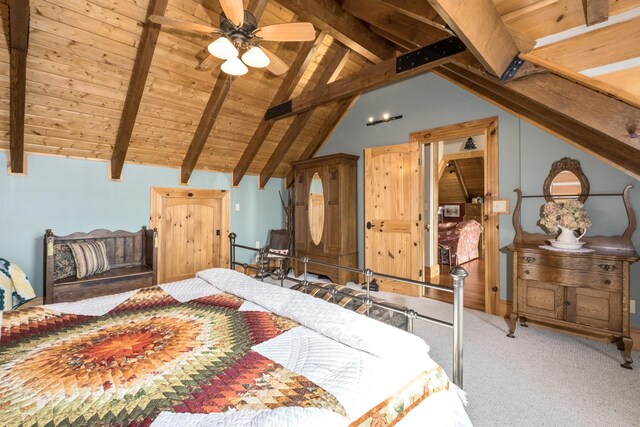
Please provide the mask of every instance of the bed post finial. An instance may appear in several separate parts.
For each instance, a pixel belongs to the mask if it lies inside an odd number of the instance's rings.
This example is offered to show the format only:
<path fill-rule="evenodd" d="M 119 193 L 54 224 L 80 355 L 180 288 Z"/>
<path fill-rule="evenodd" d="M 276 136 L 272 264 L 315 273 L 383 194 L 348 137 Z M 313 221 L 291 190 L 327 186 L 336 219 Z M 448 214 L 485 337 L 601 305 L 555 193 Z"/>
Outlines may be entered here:
<path fill-rule="evenodd" d="M 236 233 L 232 232 L 228 235 L 230 242 L 229 248 L 230 252 L 230 259 L 229 257 L 230 262 L 229 265 L 230 269 L 234 270 L 235 268 L 236 261 L 235 260 L 235 240 L 237 236 Z"/>

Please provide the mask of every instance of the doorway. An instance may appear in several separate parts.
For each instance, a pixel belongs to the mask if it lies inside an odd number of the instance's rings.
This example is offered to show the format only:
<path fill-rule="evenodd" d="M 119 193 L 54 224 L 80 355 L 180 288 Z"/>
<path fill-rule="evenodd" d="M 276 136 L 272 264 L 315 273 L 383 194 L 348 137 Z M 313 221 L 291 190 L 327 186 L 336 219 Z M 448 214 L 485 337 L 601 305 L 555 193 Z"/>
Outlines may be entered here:
<path fill-rule="evenodd" d="M 424 171 L 423 188 L 425 227 L 424 236 L 425 281 L 452 287 L 450 271 L 453 266 L 460 265 L 470 274 L 465 283 L 465 306 L 494 314 L 498 296 L 499 261 L 498 246 L 498 216 L 490 208 L 492 201 L 498 195 L 498 146 L 497 134 L 498 118 L 486 119 L 458 124 L 412 133 L 410 140 L 424 144 Z M 448 302 L 452 301 L 451 294 L 428 289 L 424 296 Z M 460 238 L 464 239 L 464 246 L 459 248 Z"/>
<path fill-rule="evenodd" d="M 216 267 L 229 267 L 229 245 L 227 237 L 229 232 L 229 192 L 225 190 L 207 190 L 176 188 L 163 188 L 153 187 L 151 191 L 150 226 L 158 229 L 158 284 L 176 281 L 194 277 L 198 271 Z"/>

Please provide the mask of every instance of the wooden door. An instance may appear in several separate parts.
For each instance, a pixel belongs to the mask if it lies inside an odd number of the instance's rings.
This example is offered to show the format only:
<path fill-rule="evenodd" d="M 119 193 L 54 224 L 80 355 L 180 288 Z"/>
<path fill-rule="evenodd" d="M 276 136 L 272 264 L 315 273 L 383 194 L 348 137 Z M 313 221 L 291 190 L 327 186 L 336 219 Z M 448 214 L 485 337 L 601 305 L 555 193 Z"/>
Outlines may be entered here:
<path fill-rule="evenodd" d="M 423 280 L 424 257 L 423 244 L 424 238 L 422 212 L 423 195 L 422 188 L 421 145 L 415 142 L 411 143 L 365 149 L 365 177 L 364 181 L 365 213 L 365 266 L 373 271 L 416 280 Z M 381 290 L 396 292 L 411 295 L 422 295 L 421 287 L 404 284 L 395 281 L 377 279 Z"/>
<path fill-rule="evenodd" d="M 193 278 L 198 271 L 209 268 L 229 266 L 229 245 L 228 241 L 229 225 L 229 192 L 224 190 L 208 190 L 169 188 L 151 188 L 151 227 L 158 228 L 158 284 Z"/>

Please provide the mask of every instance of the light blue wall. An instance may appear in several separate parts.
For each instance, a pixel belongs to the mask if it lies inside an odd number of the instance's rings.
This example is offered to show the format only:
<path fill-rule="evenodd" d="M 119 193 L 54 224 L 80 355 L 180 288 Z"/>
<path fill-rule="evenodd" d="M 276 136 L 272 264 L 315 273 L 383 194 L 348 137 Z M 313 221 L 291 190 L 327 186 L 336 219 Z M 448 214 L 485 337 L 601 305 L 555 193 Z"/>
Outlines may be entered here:
<path fill-rule="evenodd" d="M 640 217 L 640 182 L 578 150 L 549 134 L 540 130 L 497 108 L 476 96 L 432 74 L 425 74 L 362 95 L 324 146 L 318 155 L 324 155 L 342 152 L 362 156 L 358 162 L 358 220 L 359 264 L 363 267 L 364 230 L 362 157 L 364 148 L 408 142 L 408 133 L 440 126 L 497 116 L 499 120 L 499 198 L 511 198 L 511 207 L 515 206 L 514 188 L 521 187 L 526 194 L 541 194 L 543 183 L 553 162 L 565 156 L 571 157 L 579 160 L 590 182 L 592 192 L 620 192 L 627 183 L 636 185 L 631 194 L 631 201 L 636 214 Z M 626 226 L 626 220 L 621 201 L 608 198 L 590 198 L 587 203 L 586 209 L 594 223 L 588 234 L 620 234 Z M 536 231 L 539 208 L 544 202 L 540 199 L 525 202 L 523 206 L 523 226 L 530 231 Z M 505 247 L 513 241 L 514 233 L 510 215 L 500 215 L 500 248 Z M 500 253 L 500 297 L 506 300 L 510 294 L 510 282 L 507 278 L 507 254 Z M 631 286 L 631 298 L 640 302 L 640 262 L 632 265 Z M 366 126 L 367 117 L 380 117 L 386 111 L 392 115 L 403 114 L 403 119 L 375 126 Z M 640 230 L 633 235 L 634 246 L 640 250 Z M 632 326 L 640 327 L 640 315 L 636 314 L 632 316 Z"/>
<path fill-rule="evenodd" d="M 28 176 L 9 176 L 0 172 L 0 257 L 9 259 L 22 267 L 31 280 L 38 295 L 42 295 L 43 269 L 43 236 L 46 229 L 51 228 L 55 234 L 64 235 L 79 231 L 90 231 L 97 228 L 139 230 L 142 225 L 149 226 L 150 206 L 150 188 L 154 186 L 169 187 L 179 187 L 178 169 L 126 164 L 123 173 L 123 182 L 108 181 L 108 163 L 103 162 L 31 155 L 28 159 Z M 259 190 L 257 177 L 247 175 L 238 188 L 231 188 L 231 175 L 222 173 L 195 171 L 190 180 L 190 187 L 209 189 L 231 189 L 231 204 L 230 227 L 238 236 L 237 242 L 253 247 L 258 239 L 264 245 L 269 229 L 278 229 L 283 227 L 283 212 L 277 190 L 283 190 L 283 179 L 271 179 L 266 190 Z M 238 251 L 238 262 L 248 262 L 251 256 L 245 251 Z M 0 164 L 6 164 L 6 152 L 2 151 L 0 155 Z M 235 211 L 235 203 L 240 203 L 240 212 Z"/>

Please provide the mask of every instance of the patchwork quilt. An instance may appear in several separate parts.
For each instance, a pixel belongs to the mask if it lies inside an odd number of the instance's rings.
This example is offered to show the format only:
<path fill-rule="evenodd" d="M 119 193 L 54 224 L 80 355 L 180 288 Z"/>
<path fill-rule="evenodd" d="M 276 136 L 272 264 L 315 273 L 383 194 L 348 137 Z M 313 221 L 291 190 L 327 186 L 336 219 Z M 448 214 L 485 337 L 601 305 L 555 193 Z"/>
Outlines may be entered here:
<path fill-rule="evenodd" d="M 28 301 L 34 299 L 36 295 L 28 279 L 23 271 L 15 264 L 0 257 L 0 311 L 6 311 L 14 309 Z"/>
<path fill-rule="evenodd" d="M 333 334 L 333 338 L 305 325 L 310 318 L 283 315 L 278 307 L 294 294 L 293 300 L 303 297 L 301 312 L 312 313 L 327 306 L 347 313 L 358 318 L 363 317 L 302 294 L 259 282 L 229 270 L 207 270 L 200 278 L 72 303 L 57 304 L 4 313 L 0 319 L 0 424 L 12 426 L 167 425 L 175 426 L 244 425 L 329 425 L 380 426 L 395 425 L 430 396 L 441 395 L 449 404 L 450 413 L 434 407 L 435 415 L 443 416 L 449 425 L 469 424 L 458 397 L 443 370 L 427 357 L 410 370 L 398 367 L 384 354 L 376 354 L 376 344 L 366 344 L 369 332 Z M 398 344 L 419 349 L 413 336 L 366 318 L 382 328 L 381 336 L 400 333 Z M 274 290 L 280 295 L 266 299 L 267 308 L 257 303 L 259 295 Z"/>

